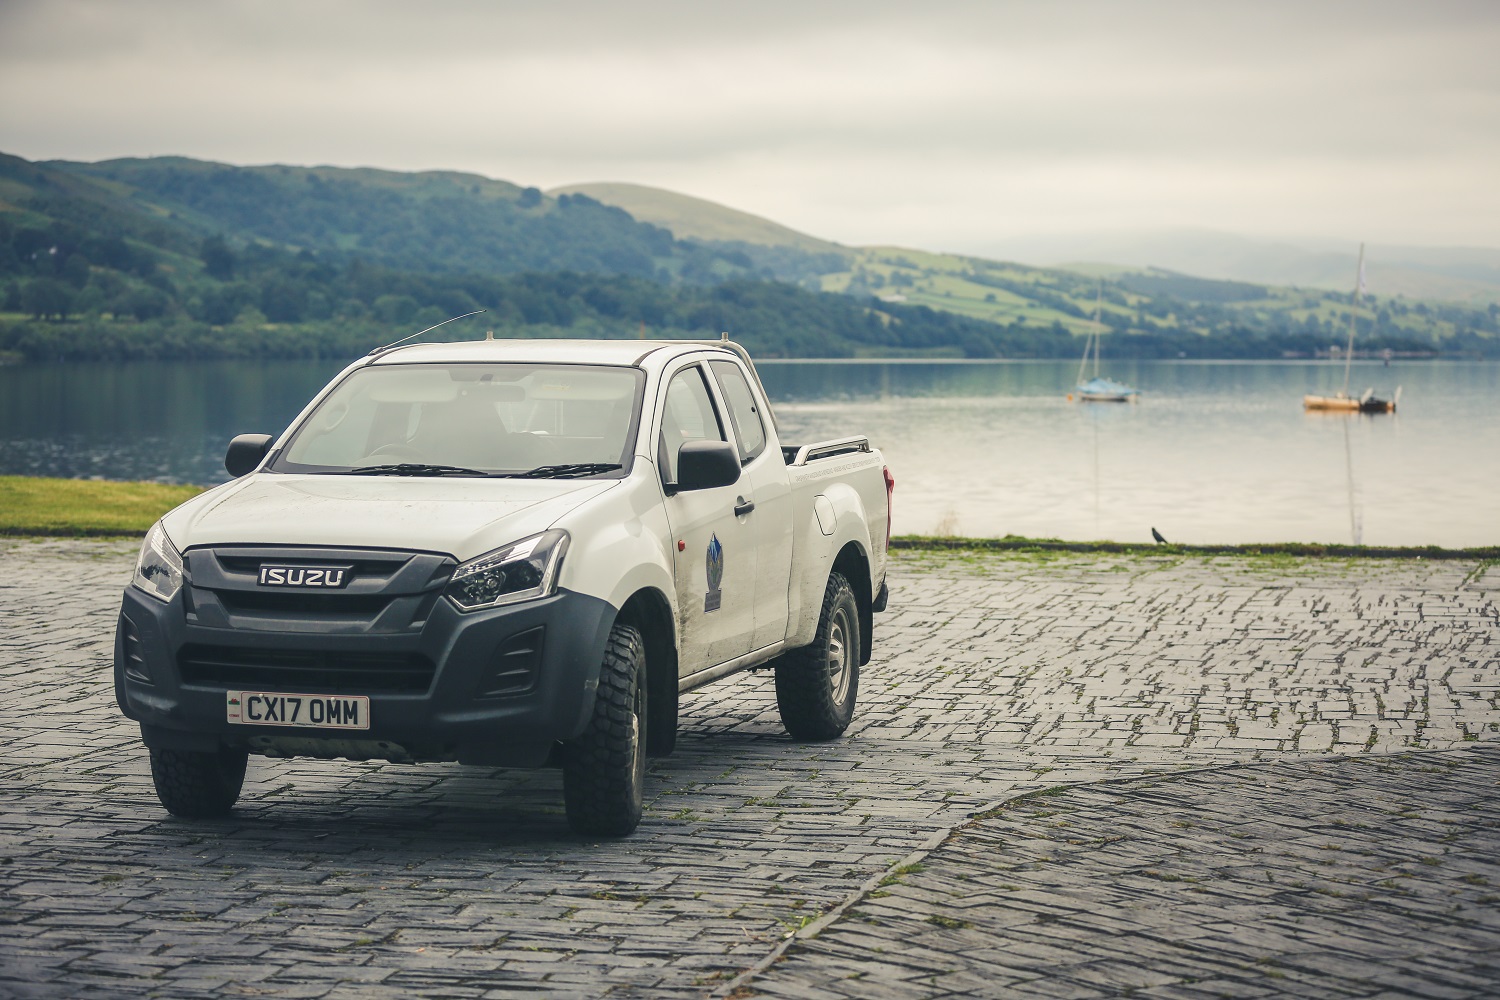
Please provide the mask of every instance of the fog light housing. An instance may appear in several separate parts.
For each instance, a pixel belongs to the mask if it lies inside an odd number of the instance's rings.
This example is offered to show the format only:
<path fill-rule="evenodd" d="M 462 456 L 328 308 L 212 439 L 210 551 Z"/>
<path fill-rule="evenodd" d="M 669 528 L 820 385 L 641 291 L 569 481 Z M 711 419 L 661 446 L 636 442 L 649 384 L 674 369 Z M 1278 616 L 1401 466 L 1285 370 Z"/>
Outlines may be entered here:
<path fill-rule="evenodd" d="M 126 677 L 137 682 L 151 684 L 152 680 L 139 633 L 135 625 L 128 617 L 121 615 L 119 621 L 123 659 L 123 670 Z"/>
<path fill-rule="evenodd" d="M 544 627 L 539 626 L 514 635 L 498 646 L 493 656 L 490 671 L 481 683 L 478 697 L 496 697 L 524 693 L 534 686 L 541 665 L 544 634 Z"/>

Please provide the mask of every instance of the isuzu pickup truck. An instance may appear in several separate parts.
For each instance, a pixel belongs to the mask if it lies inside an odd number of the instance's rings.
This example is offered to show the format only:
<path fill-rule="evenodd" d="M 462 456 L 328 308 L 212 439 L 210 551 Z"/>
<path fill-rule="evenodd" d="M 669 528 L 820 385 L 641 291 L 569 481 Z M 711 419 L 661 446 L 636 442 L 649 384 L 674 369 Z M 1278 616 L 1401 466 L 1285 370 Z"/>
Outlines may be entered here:
<path fill-rule="evenodd" d="M 249 755 L 457 762 L 494 767 L 562 766 L 567 821 L 581 834 L 615 836 L 631 833 L 641 818 L 647 755 L 672 751 L 680 694 L 746 669 L 772 667 L 781 718 L 793 739 L 817 741 L 841 736 L 854 714 L 860 669 L 871 657 L 872 613 L 884 610 L 892 476 L 865 437 L 785 445 L 756 371 L 744 349 L 728 341 L 484 341 L 383 348 L 343 370 L 278 437 L 247 433 L 231 441 L 225 462 L 234 479 L 168 512 L 147 534 L 120 613 L 114 650 L 118 706 L 140 726 L 158 796 L 168 812 L 189 817 L 224 815 L 238 800 Z"/>

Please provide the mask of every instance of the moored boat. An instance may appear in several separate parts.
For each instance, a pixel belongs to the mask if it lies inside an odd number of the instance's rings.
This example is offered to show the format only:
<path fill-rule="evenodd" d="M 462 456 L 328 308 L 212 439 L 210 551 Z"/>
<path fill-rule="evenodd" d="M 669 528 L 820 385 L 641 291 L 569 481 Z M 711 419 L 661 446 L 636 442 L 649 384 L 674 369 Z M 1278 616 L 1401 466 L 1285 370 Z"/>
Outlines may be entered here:
<path fill-rule="evenodd" d="M 1333 395 L 1304 395 L 1303 404 L 1305 411 L 1362 413 L 1394 413 L 1400 397 L 1400 386 L 1391 400 L 1375 398 L 1373 387 L 1369 388 L 1358 398 L 1350 396 L 1348 391 L 1355 333 L 1355 316 L 1361 298 L 1366 289 L 1364 265 L 1364 244 L 1360 245 L 1356 287 L 1350 317 L 1348 342 L 1344 352 L 1345 364 L 1343 388 Z"/>
<path fill-rule="evenodd" d="M 1088 381 L 1075 386 L 1074 393 L 1079 401 L 1094 402 L 1129 402 L 1139 395 L 1139 390 L 1107 378 L 1095 376 Z"/>
<path fill-rule="evenodd" d="M 1331 396 L 1310 395 L 1304 395 L 1303 404 L 1305 410 L 1354 412 L 1359 410 L 1359 400 L 1355 399 L 1343 394 L 1338 394 Z"/>
<path fill-rule="evenodd" d="M 1394 398 L 1387 400 L 1374 397 L 1374 389 L 1368 389 L 1361 397 L 1355 398 L 1342 393 L 1331 396 L 1305 395 L 1303 400 L 1304 410 L 1316 411 L 1376 413 L 1395 412 L 1400 394 L 1399 386 Z"/>
<path fill-rule="evenodd" d="M 1075 387 L 1067 396 L 1068 401 L 1093 402 L 1134 402 L 1140 393 L 1136 388 L 1099 376 L 1099 355 L 1100 325 L 1099 321 L 1102 305 L 1102 280 L 1097 294 L 1093 330 L 1088 336 Z M 1093 357 L 1093 377 L 1086 382 L 1082 379 L 1092 351 Z"/>

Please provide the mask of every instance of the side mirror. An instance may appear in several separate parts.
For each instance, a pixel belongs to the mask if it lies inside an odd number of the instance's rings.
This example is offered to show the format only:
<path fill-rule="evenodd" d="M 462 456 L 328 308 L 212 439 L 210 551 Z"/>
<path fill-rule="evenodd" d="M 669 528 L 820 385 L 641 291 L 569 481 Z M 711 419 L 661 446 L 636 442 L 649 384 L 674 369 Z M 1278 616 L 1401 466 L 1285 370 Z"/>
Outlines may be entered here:
<path fill-rule="evenodd" d="M 225 468 L 233 477 L 238 478 L 251 472 L 259 466 L 268 452 L 273 440 L 272 435 L 262 434 L 241 434 L 231 440 L 224 460 Z"/>
<path fill-rule="evenodd" d="M 678 451 L 678 477 L 677 488 L 678 492 L 716 488 L 735 484 L 740 479 L 741 467 L 737 451 L 731 443 L 720 441 L 703 440 L 684 443 Z"/>

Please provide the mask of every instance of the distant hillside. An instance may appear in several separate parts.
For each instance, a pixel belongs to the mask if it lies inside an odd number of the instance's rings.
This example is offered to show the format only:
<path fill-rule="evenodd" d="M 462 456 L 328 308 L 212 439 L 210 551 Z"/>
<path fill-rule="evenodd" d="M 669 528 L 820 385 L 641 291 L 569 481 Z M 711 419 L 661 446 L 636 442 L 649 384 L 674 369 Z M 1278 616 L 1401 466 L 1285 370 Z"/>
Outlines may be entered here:
<path fill-rule="evenodd" d="M 1167 230 L 1152 232 L 999 238 L 993 244 L 994 254 L 1034 265 L 1076 267 L 1078 262 L 1101 262 L 1135 268 L 1156 267 L 1207 278 L 1344 291 L 1353 290 L 1358 244 L 1307 244 L 1261 240 L 1210 231 Z M 1376 295 L 1485 305 L 1500 301 L 1500 249 L 1411 247 L 1373 243 L 1367 247 L 1367 276 L 1370 289 Z"/>
<path fill-rule="evenodd" d="M 820 275 L 846 270 L 854 250 L 810 236 L 761 217 L 706 200 L 652 187 L 625 183 L 574 184 L 549 191 L 550 196 L 582 195 L 624 210 L 637 219 L 663 228 L 678 238 L 749 263 L 756 270 L 783 280 L 818 288 Z"/>
<path fill-rule="evenodd" d="M 1055 325 L 1080 335 L 1095 329 L 1126 335 L 1108 348 L 1112 353 L 1150 355 L 1171 343 L 1187 357 L 1200 356 L 1201 345 L 1179 343 L 1185 334 L 1219 343 L 1217 357 L 1247 356 L 1229 345 L 1245 337 L 1260 338 L 1259 356 L 1308 356 L 1344 340 L 1351 308 L 1349 293 L 1207 279 L 1160 269 L 1097 269 L 1090 274 L 1062 268 L 1050 269 L 906 249 L 866 247 L 859 250 L 850 271 L 822 276 L 821 288 L 900 304 L 924 306 L 998 324 Z M 1416 302 L 1374 296 L 1364 299 L 1357 312 L 1361 347 L 1381 345 L 1400 350 L 1492 351 L 1500 347 L 1500 307 L 1474 308 L 1439 302 Z"/>
<path fill-rule="evenodd" d="M 1344 303 L 1352 286 L 1354 258 L 1334 253 L 1319 255 L 1215 235 L 1195 242 L 1154 243 L 1127 254 L 1128 243 L 1115 244 L 1123 254 L 1118 263 L 1045 267 L 896 247 L 842 247 L 713 202 L 637 185 L 600 183 L 556 189 L 583 192 L 672 231 L 680 239 L 703 240 L 707 246 L 745 249 L 762 269 L 806 287 L 914 304 L 994 323 L 1058 324 L 1077 335 L 1091 331 L 1097 278 L 1105 282 L 1101 322 L 1122 332 L 1158 334 L 1189 330 L 1220 335 L 1234 329 L 1297 331 L 1298 335 L 1337 338 L 1334 326 L 1347 319 Z M 1382 322 L 1393 335 L 1437 343 L 1468 329 L 1484 332 L 1494 320 L 1484 307 L 1500 299 L 1500 251 L 1411 251 L 1407 256 L 1422 265 L 1402 269 L 1389 264 L 1386 249 L 1372 251 L 1369 276 L 1376 289 L 1367 314 L 1372 326 Z M 1230 281 L 1260 288 L 1260 294 L 1238 297 L 1231 307 L 1211 282 Z M 1317 281 L 1247 281 L 1246 274 L 1266 272 L 1282 259 L 1286 273 Z M 1431 292 L 1429 303 L 1400 301 L 1390 284 Z M 776 261 L 770 247 L 779 240 L 786 256 Z M 1495 257 L 1494 285 L 1485 284 L 1490 274 L 1488 253 Z M 816 245 L 838 251 L 802 256 Z M 1164 260 L 1157 266 L 1149 257 L 1159 250 Z M 1197 283 L 1177 279 L 1190 277 L 1208 280 Z M 762 251 L 746 245 L 760 240 Z"/>
<path fill-rule="evenodd" d="M 490 327 L 502 336 L 713 337 L 728 330 L 763 356 L 943 355 L 948 356 L 1053 356 L 1072 353 L 1066 330 L 1015 330 L 916 307 L 868 302 L 763 279 L 744 253 L 690 243 L 582 195 L 545 196 L 539 191 L 457 174 L 415 174 L 270 167 L 242 169 L 176 158 L 91 164 L 38 164 L 0 154 L 0 351 L 31 359 L 302 356 L 350 356 L 468 310 L 486 309 L 484 319 L 450 329 L 461 340 Z"/>
<path fill-rule="evenodd" d="M 564 186 L 547 191 L 549 195 L 584 194 L 605 204 L 620 207 L 637 219 L 667 229 L 679 238 L 708 242 L 746 243 L 767 246 L 786 246 L 818 254 L 849 255 L 848 248 L 807 235 L 767 219 L 710 201 L 658 188 L 628 183 L 584 183 Z"/>
<path fill-rule="evenodd" d="M 358 257 L 384 266 L 423 271 L 512 273 L 561 270 L 632 275 L 663 280 L 719 280 L 753 273 L 753 265 L 743 258 L 674 239 L 669 231 L 634 219 L 624 211 L 581 196 L 548 197 L 536 189 L 458 172 L 403 173 L 366 169 L 231 166 L 176 157 L 82 163 L 59 161 L 34 166 L 93 181 L 139 208 L 172 218 L 202 233 L 218 232 L 338 258 Z"/>
<path fill-rule="evenodd" d="M 1049 357 L 1075 353 L 1074 337 L 1097 329 L 1113 336 L 1108 351 L 1116 357 L 1303 357 L 1344 339 L 1349 314 L 1348 293 L 1209 279 L 1164 269 L 1097 269 L 1091 274 L 891 247 L 840 248 L 711 203 L 659 193 L 651 198 L 678 213 L 679 234 L 581 193 L 555 193 L 460 173 L 230 166 L 179 158 L 38 164 L 0 154 L 0 348 L 34 358 L 338 354 L 392 340 L 461 312 L 487 308 L 484 323 L 507 335 L 712 336 L 727 330 L 765 355 Z M 1360 346 L 1421 353 L 1486 354 L 1500 349 L 1500 310 L 1373 296 L 1360 304 Z M 686 238 L 687 231 L 791 242 L 784 244 Z"/>

